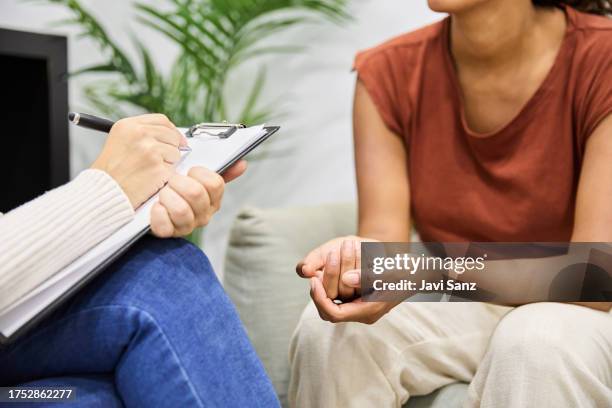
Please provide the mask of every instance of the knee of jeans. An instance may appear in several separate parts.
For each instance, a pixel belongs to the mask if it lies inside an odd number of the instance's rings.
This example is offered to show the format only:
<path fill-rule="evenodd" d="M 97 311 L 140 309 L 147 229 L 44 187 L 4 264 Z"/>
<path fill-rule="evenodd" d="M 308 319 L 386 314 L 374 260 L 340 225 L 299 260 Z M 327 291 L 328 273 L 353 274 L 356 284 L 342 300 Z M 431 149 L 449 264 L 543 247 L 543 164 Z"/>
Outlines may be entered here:
<path fill-rule="evenodd" d="M 560 311 L 557 304 L 549 303 L 537 303 L 519 307 L 507 314 L 500 322 L 496 328 L 489 345 L 489 352 L 507 361 L 522 361 L 526 363 L 541 361 L 540 357 L 545 356 L 549 362 L 555 358 L 562 358 L 568 349 L 563 331 L 565 325 L 562 319 L 558 318 Z"/>
<path fill-rule="evenodd" d="M 179 280 L 184 278 L 191 279 L 193 274 L 197 275 L 201 278 L 205 278 L 209 279 L 215 275 L 209 260 L 202 250 L 184 239 L 161 239 L 153 237 L 145 237 L 135 249 L 130 261 L 130 263 L 136 263 L 142 268 L 147 269 L 152 272 L 163 272 L 167 270 L 172 270 L 176 273 L 172 275 L 165 275 L 168 279 Z"/>
<path fill-rule="evenodd" d="M 208 258 L 202 250 L 185 239 L 162 239 L 149 236 L 142 240 L 142 245 L 146 248 L 145 252 L 153 254 L 155 260 L 170 265 L 174 265 L 178 267 L 186 267 L 193 270 L 205 273 L 212 272 L 212 267 Z"/>
<path fill-rule="evenodd" d="M 128 255 L 114 266 L 107 283 L 110 287 L 112 293 L 120 298 L 120 303 L 126 303 L 148 309 L 169 308 L 173 305 L 178 306 L 193 307 L 211 300 L 215 301 L 226 296 L 206 255 L 197 247 L 184 240 L 178 239 L 159 239 L 152 237 L 146 237 L 133 248 Z"/>

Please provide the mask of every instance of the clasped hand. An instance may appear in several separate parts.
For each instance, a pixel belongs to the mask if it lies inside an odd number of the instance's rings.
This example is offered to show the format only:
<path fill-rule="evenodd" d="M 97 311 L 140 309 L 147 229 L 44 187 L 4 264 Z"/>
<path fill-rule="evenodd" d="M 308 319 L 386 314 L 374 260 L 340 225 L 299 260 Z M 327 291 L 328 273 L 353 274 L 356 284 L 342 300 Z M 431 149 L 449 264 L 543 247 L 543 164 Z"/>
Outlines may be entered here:
<path fill-rule="evenodd" d="M 361 296 L 361 242 L 373 242 L 373 240 L 356 236 L 347 236 L 331 240 L 310 252 L 296 267 L 296 271 L 301 278 L 310 279 L 310 295 L 322 319 L 335 323 L 352 321 L 368 324 L 373 324 L 394 307 L 398 303 L 378 302 L 364 302 Z"/>

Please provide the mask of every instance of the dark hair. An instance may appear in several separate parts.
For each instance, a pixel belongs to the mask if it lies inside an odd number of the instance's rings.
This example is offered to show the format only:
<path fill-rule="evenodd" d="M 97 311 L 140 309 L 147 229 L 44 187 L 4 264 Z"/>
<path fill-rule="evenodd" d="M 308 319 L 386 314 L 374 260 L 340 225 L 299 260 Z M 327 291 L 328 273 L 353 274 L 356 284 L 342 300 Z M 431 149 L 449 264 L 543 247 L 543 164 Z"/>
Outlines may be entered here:
<path fill-rule="evenodd" d="M 612 16 L 612 0 L 533 0 L 533 4 L 540 6 L 552 6 L 567 5 L 581 11 L 599 15 Z"/>

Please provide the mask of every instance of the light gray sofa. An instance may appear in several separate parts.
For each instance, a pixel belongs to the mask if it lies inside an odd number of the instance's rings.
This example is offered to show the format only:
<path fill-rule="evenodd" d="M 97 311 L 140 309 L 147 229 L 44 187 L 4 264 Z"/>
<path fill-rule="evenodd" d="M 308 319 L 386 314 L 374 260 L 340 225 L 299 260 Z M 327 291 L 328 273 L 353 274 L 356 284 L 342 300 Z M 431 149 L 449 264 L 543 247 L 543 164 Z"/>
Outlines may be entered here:
<path fill-rule="evenodd" d="M 225 265 L 224 286 L 234 302 L 251 339 L 273 383 L 283 405 L 287 407 L 287 388 L 289 379 L 288 350 L 289 341 L 303 309 L 309 300 L 308 282 L 298 278 L 295 272 L 295 265 L 309 250 L 334 237 L 352 234 L 356 232 L 356 210 L 353 204 L 338 204 L 322 206 L 266 210 L 247 208 L 241 211 L 232 228 Z M 456 383 L 445 387 L 427 396 L 412 398 L 404 408 L 447 408 L 459 407 L 466 395 L 467 385 Z"/>

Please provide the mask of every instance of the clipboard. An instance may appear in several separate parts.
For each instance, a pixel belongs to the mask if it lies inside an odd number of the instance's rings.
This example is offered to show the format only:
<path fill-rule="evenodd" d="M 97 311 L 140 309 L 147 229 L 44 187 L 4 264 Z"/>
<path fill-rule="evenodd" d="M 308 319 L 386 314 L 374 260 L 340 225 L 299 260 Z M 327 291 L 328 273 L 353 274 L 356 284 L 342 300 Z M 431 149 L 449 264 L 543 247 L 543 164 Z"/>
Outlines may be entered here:
<path fill-rule="evenodd" d="M 141 217 L 141 228 L 137 225 L 134 230 L 130 230 L 131 236 L 108 256 L 102 259 L 91 268 L 83 272 L 81 277 L 77 279 L 58 295 L 54 297 L 30 318 L 24 319 L 22 324 L 9 326 L 7 331 L 6 319 L 3 320 L 7 313 L 0 314 L 0 347 L 5 347 L 11 344 L 35 327 L 55 311 L 124 254 L 141 238 L 150 231 L 150 224 L 142 222 L 143 216 L 148 219 L 150 207 L 156 200 L 156 195 L 137 210 L 137 215 L 142 210 Z M 222 174 L 234 164 L 247 155 L 281 128 L 277 126 L 265 126 L 257 137 L 231 155 L 223 158 L 214 169 L 217 173 Z M 240 129 L 250 129 L 228 124 L 215 124 L 216 126 L 210 128 L 210 124 L 199 124 L 191 128 L 183 130 L 189 139 L 198 137 L 191 129 L 212 129 L 218 132 L 227 132 L 232 129 L 231 134 L 223 137 L 218 134 L 208 135 L 220 139 L 229 139 Z M 27 308 L 29 302 L 35 303 L 37 299 L 36 295 L 27 301 L 9 309 L 8 313 L 18 313 L 20 308 Z M 111 236 L 83 255 L 84 258 L 95 249 L 109 240 Z M 81 259 L 80 257 L 62 271 L 68 269 Z M 134 220 L 114 234 L 118 233 L 130 225 Z M 59 279 L 57 284 L 63 282 Z M 51 282 L 55 277 L 50 279 Z"/>

